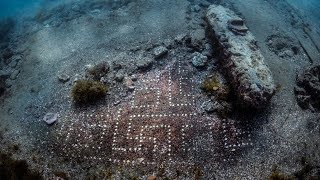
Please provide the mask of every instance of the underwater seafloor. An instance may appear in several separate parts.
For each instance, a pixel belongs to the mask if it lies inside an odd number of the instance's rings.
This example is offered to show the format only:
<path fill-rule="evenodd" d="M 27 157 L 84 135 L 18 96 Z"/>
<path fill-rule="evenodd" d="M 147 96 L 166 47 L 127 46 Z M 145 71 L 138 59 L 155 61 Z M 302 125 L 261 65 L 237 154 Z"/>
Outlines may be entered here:
<path fill-rule="evenodd" d="M 177 1 L 163 0 L 78 0 L 55 4 L 52 0 L 52 6 L 38 9 L 35 13 L 2 19 L 0 30 L 0 179 L 211 179 L 320 179 L 320 118 L 319 113 L 320 76 L 319 67 L 320 31 L 317 16 L 310 18 L 308 14 L 317 12 L 315 4 L 312 11 L 301 9 L 299 3 L 271 0 L 181 0 Z M 248 29 L 255 38 L 253 50 L 259 48 L 274 80 L 274 92 L 271 101 L 258 110 L 254 107 L 244 107 L 237 97 L 247 92 L 238 92 L 229 76 L 235 75 L 223 63 L 227 59 L 219 53 L 225 48 L 218 46 L 209 30 L 209 22 L 206 18 L 208 9 L 213 4 L 220 5 L 231 10 L 243 19 Z M 78 85 L 91 82 L 91 89 Z M 241 39 L 241 35 L 232 37 Z"/>

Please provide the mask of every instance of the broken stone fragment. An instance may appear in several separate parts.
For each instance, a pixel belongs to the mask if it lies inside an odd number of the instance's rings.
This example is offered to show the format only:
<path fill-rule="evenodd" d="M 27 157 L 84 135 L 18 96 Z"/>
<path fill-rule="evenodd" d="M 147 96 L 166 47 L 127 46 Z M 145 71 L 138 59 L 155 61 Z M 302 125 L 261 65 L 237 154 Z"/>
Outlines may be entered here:
<path fill-rule="evenodd" d="M 69 76 L 65 74 L 59 74 L 58 76 L 58 80 L 63 83 L 65 83 L 69 81 L 70 80 L 70 76 Z"/>
<path fill-rule="evenodd" d="M 128 89 L 129 91 L 133 91 L 135 88 L 134 83 L 132 79 L 133 78 L 125 77 L 124 80 L 124 84 Z"/>
<path fill-rule="evenodd" d="M 154 55 L 156 59 L 160 58 L 167 54 L 168 53 L 168 49 L 167 48 L 163 46 L 158 46 L 160 47 L 156 47 L 154 50 Z"/>
<path fill-rule="evenodd" d="M 200 53 L 198 52 L 196 52 L 192 54 L 192 62 L 193 66 L 198 67 L 203 67 L 207 64 L 208 58 Z"/>
<path fill-rule="evenodd" d="M 11 75 L 10 78 L 11 80 L 15 80 L 18 76 L 20 72 L 20 70 L 14 70 Z"/>
<path fill-rule="evenodd" d="M 205 112 L 210 113 L 214 112 L 215 110 L 215 103 L 210 100 L 211 101 L 208 101 L 204 102 L 202 106 L 205 111 Z"/>
<path fill-rule="evenodd" d="M 54 123 L 58 120 L 58 114 L 56 113 L 48 113 L 44 116 L 43 121 L 44 121 L 49 125 L 53 124 Z"/>
<path fill-rule="evenodd" d="M 141 58 L 143 59 L 139 59 L 136 63 L 136 65 L 139 70 L 144 70 L 142 71 L 146 70 L 152 66 L 153 62 L 153 60 L 149 58 Z"/>
<path fill-rule="evenodd" d="M 267 106 L 275 92 L 275 86 L 271 72 L 265 63 L 264 58 L 258 48 L 251 48 L 250 44 L 255 41 L 255 39 L 251 32 L 247 30 L 242 20 L 232 11 L 221 6 L 211 5 L 208 9 L 206 16 L 207 21 L 209 25 L 209 35 L 213 42 L 219 46 L 221 62 L 237 97 L 238 101 L 243 108 L 250 108 L 261 109 Z M 239 33 L 245 33 L 241 36 L 237 36 L 234 30 Z M 234 29 L 230 30 L 230 28 Z"/>
<path fill-rule="evenodd" d="M 118 82 L 124 81 L 123 80 L 125 76 L 125 74 L 124 70 L 120 70 L 116 73 L 115 78 L 115 80 Z"/>

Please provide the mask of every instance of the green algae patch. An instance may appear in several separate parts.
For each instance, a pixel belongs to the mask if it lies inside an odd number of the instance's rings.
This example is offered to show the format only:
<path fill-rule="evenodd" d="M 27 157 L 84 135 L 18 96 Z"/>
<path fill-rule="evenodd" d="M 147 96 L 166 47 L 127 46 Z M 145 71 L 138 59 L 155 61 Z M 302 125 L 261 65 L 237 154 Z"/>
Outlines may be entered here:
<path fill-rule="evenodd" d="M 276 169 L 273 169 L 271 174 L 268 178 L 268 180 L 294 180 L 294 178 L 282 173 Z"/>
<path fill-rule="evenodd" d="M 229 96 L 230 92 L 230 90 L 226 82 L 221 75 L 217 74 L 213 74 L 204 79 L 204 80 L 201 85 L 201 89 L 205 92 L 209 94 L 211 94 L 217 96 L 218 99 L 223 100 L 227 100 Z"/>
<path fill-rule="evenodd" d="M 98 81 L 88 80 L 78 80 L 80 81 L 76 82 L 72 89 L 71 93 L 73 101 L 77 104 L 82 105 L 89 103 L 92 103 L 96 101 L 101 99 L 106 96 L 108 89 L 108 87 L 102 83 Z"/>

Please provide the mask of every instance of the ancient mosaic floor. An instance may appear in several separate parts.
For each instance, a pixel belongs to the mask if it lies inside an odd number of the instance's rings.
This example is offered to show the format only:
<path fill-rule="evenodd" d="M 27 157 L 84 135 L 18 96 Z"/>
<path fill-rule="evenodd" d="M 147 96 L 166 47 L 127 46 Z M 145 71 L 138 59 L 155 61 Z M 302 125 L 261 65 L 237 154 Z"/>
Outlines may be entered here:
<path fill-rule="evenodd" d="M 198 112 L 196 104 L 197 100 L 196 88 L 199 88 L 199 84 L 195 80 L 190 70 L 191 67 L 188 62 L 183 63 L 182 59 L 173 59 L 170 64 L 160 71 L 152 71 L 145 74 L 141 74 L 136 83 L 136 87 L 130 96 L 130 101 L 122 103 L 117 106 L 105 107 L 98 109 L 88 114 L 72 112 L 66 116 L 56 132 L 57 146 L 57 151 L 59 155 L 73 159 L 101 161 L 108 161 L 114 164 L 129 165 L 135 166 L 140 164 L 150 166 L 161 163 L 178 164 L 189 166 L 199 163 L 214 161 L 218 162 L 231 161 L 244 149 L 252 146 L 251 139 L 251 135 L 247 127 L 242 127 L 233 120 L 225 120 L 214 117 L 209 117 Z"/>

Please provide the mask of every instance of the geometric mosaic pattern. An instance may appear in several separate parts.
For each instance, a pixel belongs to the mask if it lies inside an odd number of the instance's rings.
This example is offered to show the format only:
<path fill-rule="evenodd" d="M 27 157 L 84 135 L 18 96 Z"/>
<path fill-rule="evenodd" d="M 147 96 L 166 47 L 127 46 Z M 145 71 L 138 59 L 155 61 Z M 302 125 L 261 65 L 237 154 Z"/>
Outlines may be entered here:
<path fill-rule="evenodd" d="M 131 96 L 131 101 L 123 103 L 115 107 L 102 107 L 89 114 L 85 114 L 80 112 L 72 112 L 64 118 L 55 135 L 56 139 L 56 152 L 62 156 L 81 160 L 108 161 L 115 164 L 135 165 L 153 165 L 161 163 L 192 165 L 198 162 L 209 161 L 231 161 L 241 149 L 252 146 L 249 128 L 238 125 L 236 121 L 210 117 L 200 114 L 196 110 L 196 101 L 195 90 L 198 86 L 189 72 L 192 67 L 186 62 L 180 60 L 174 59 L 170 65 L 160 71 L 154 71 L 141 75 L 134 91 Z"/>

